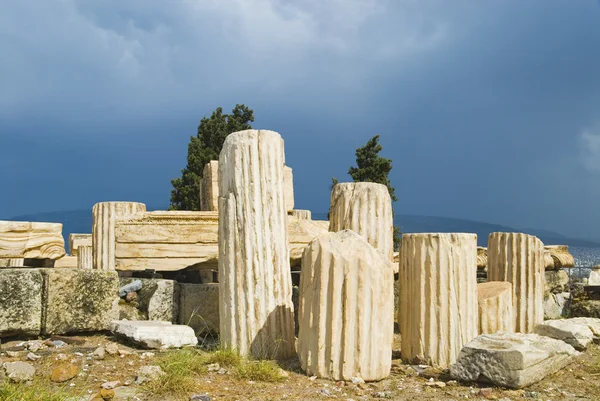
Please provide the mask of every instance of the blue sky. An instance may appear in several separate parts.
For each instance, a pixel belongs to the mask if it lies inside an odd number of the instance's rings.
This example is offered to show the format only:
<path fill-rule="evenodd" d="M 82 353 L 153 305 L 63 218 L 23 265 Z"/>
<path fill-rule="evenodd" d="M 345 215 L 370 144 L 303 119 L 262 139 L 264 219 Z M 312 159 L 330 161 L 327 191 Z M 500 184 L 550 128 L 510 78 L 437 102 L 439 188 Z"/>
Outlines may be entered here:
<path fill-rule="evenodd" d="M 2 2 L 0 17 L 0 186 L 0 218 L 45 211 L 85 209 L 99 201 L 120 200 L 142 201 L 153 207 L 168 205 L 171 182 L 184 166 L 190 134 L 194 136 L 199 120 L 220 105 L 226 110 L 241 102 L 255 110 L 255 127 L 278 131 L 285 140 L 287 162 L 294 170 L 297 207 L 326 212 L 332 175 L 344 181 L 356 148 L 380 133 L 384 156 L 393 158 L 392 182 L 399 200 L 395 205 L 397 214 L 426 214 L 486 221 L 514 226 L 551 229 L 573 236 L 600 239 L 600 3 L 596 0 L 467 1 L 391 0 L 230 0 L 131 0 L 125 1 L 23 0 Z"/>

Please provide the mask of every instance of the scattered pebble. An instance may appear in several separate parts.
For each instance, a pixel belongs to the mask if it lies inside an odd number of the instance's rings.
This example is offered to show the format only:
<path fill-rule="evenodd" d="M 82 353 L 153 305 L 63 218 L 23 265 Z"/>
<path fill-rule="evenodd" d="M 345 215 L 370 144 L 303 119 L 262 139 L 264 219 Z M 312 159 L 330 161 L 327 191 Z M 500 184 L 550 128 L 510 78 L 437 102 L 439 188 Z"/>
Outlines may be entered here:
<path fill-rule="evenodd" d="M 161 376 L 165 375 L 165 372 L 158 366 L 151 365 L 149 366 L 143 366 L 139 369 L 138 374 L 136 380 L 136 384 L 142 384 L 148 381 L 157 379 Z"/>
<path fill-rule="evenodd" d="M 6 351 L 6 355 L 9 357 L 14 358 L 19 357 L 20 353 L 19 351 Z"/>
<path fill-rule="evenodd" d="M 119 349 L 117 344 L 113 343 L 110 343 L 105 346 L 105 351 L 110 355 L 116 355 L 119 353 Z"/>
<path fill-rule="evenodd" d="M 360 377 L 352 377 L 351 380 L 352 383 L 355 384 L 361 384 L 365 383 L 364 379 L 363 379 Z"/>
<path fill-rule="evenodd" d="M 380 391 L 382 392 L 377 392 L 373 394 L 373 397 L 376 398 L 382 398 L 389 399 L 393 398 L 393 396 L 392 392 L 388 391 Z"/>
<path fill-rule="evenodd" d="M 190 401 L 211 401 L 210 397 L 208 395 L 204 394 L 196 394 L 190 396 Z"/>
<path fill-rule="evenodd" d="M 105 351 L 104 347 L 99 347 L 94 351 L 92 356 L 97 359 L 102 360 L 105 358 Z"/>
<path fill-rule="evenodd" d="M 113 389 L 119 385 L 120 383 L 120 381 L 112 381 L 110 382 L 106 382 L 101 385 L 101 387 L 108 390 Z"/>
<path fill-rule="evenodd" d="M 29 352 L 26 357 L 28 360 L 33 361 L 39 360 L 41 357 L 41 356 L 34 354 L 36 353 L 30 352 Z"/>
<path fill-rule="evenodd" d="M 220 365 L 217 363 L 213 363 L 215 364 L 209 364 L 207 367 L 207 368 L 209 372 L 218 371 L 220 370 Z"/>

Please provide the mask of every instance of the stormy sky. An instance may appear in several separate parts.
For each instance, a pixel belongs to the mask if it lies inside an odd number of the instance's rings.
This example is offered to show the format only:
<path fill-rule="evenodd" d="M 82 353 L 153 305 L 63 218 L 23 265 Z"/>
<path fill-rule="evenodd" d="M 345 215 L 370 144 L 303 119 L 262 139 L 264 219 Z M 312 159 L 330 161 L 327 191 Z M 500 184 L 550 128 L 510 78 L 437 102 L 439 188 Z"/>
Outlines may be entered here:
<path fill-rule="evenodd" d="M 150 207 L 168 206 L 171 182 L 185 165 L 189 136 L 195 134 L 199 120 L 221 105 L 228 112 L 239 102 L 255 110 L 255 127 L 278 131 L 285 140 L 287 164 L 294 169 L 296 208 L 327 211 L 331 177 L 348 180 L 347 169 L 355 160 L 354 151 L 372 136 L 380 133 L 384 156 L 393 159 L 392 181 L 399 199 L 395 204 L 397 214 L 420 214 L 472 219 L 514 226 L 551 229 L 571 236 L 600 239 L 600 3 L 596 0 L 465 1 L 401 0 L 43 0 L 0 1 L 0 218 L 45 211 L 85 209 L 100 201 L 119 200 L 142 201 Z"/>

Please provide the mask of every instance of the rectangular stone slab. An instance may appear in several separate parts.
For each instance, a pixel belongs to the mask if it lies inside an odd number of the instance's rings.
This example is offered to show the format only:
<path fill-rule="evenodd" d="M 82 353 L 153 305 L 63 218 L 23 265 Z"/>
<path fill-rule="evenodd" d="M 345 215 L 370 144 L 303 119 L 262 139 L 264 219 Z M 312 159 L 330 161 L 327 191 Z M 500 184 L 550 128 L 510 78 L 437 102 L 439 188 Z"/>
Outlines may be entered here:
<path fill-rule="evenodd" d="M 200 284 L 180 283 L 180 310 L 179 323 L 191 326 L 199 337 L 210 333 L 215 334 L 219 332 L 219 283 L 214 283 Z"/>
<path fill-rule="evenodd" d="M 114 271 L 63 268 L 65 269 L 40 269 L 44 277 L 44 294 L 43 303 L 45 319 L 42 323 L 42 330 L 44 334 L 65 334 L 69 333 L 102 331 L 109 330 L 110 322 L 118 318 L 119 284 L 118 272 Z"/>
<path fill-rule="evenodd" d="M 71 256 L 77 256 L 79 246 L 92 246 L 92 234 L 87 234 L 71 233 L 68 240 L 69 244 L 69 251 Z"/>
<path fill-rule="evenodd" d="M 124 337 L 132 341 L 148 348 L 155 349 L 190 346 L 195 346 L 198 342 L 193 330 L 189 326 L 181 325 L 173 325 L 169 322 L 159 321 L 131 321 L 121 320 L 111 322 L 111 331 L 118 336 Z"/>
<path fill-rule="evenodd" d="M 42 300 L 43 278 L 40 269 L 36 269 L 19 268 L 17 269 L 0 269 L 0 337 L 4 337 L 18 335 L 39 335 L 41 330 L 42 314 Z"/>
<path fill-rule="evenodd" d="M 55 260 L 65 256 L 64 239 L 62 235 L 62 224 L 58 223 L 28 222 L 12 221 L 0 221 L 0 258 L 26 258 L 49 259 Z"/>

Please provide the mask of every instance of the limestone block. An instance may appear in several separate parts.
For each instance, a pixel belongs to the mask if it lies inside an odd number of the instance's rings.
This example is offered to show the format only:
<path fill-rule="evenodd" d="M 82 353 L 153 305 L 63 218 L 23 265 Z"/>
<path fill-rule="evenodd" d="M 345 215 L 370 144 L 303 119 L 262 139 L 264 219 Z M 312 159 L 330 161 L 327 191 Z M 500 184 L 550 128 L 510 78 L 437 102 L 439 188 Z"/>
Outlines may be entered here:
<path fill-rule="evenodd" d="M 561 319 L 559 320 L 549 320 L 545 321 L 541 324 L 536 325 L 535 329 L 535 333 L 544 336 L 563 341 L 574 347 L 577 350 L 581 351 L 585 350 L 594 338 L 594 334 L 590 329 L 587 324 L 579 324 L 576 322 L 571 322 L 570 319 Z"/>
<path fill-rule="evenodd" d="M 512 333 L 483 334 L 466 345 L 461 352 L 457 361 L 450 369 L 451 376 L 459 380 L 469 382 L 480 381 L 503 387 L 516 388 L 522 388 L 541 380 L 546 376 L 555 373 L 572 362 L 579 353 L 571 346 L 565 342 L 533 334 Z"/>
<path fill-rule="evenodd" d="M 66 255 L 61 258 L 54 261 L 54 267 L 57 268 L 77 268 L 78 266 L 78 261 L 77 256 L 72 256 Z"/>
<path fill-rule="evenodd" d="M 365 237 L 369 243 L 384 255 L 388 260 L 393 261 L 393 215 L 391 199 L 387 187 L 381 184 L 367 182 L 337 183 L 331 191 L 330 208 L 329 216 L 330 221 L 329 230 L 333 232 L 349 229 Z"/>
<path fill-rule="evenodd" d="M 487 282 L 478 284 L 477 283 L 479 319 L 479 334 L 492 334 L 500 331 L 505 332 L 514 332 L 512 312 L 513 312 L 512 297 L 512 284 L 508 282 Z"/>
<path fill-rule="evenodd" d="M 588 285 L 600 285 L 600 265 L 596 266 L 591 270 L 590 275 L 588 279 Z"/>
<path fill-rule="evenodd" d="M 507 281 L 513 283 L 513 318 L 515 322 L 515 331 L 525 333 L 533 332 L 535 326 L 543 321 L 544 315 L 543 301 L 544 289 L 544 247 L 542 242 L 534 236 L 521 233 L 491 233 L 488 242 L 488 280 L 493 281 Z"/>
<path fill-rule="evenodd" d="M 0 337 L 19 335 L 39 335 L 41 330 L 42 312 L 42 298 L 43 280 L 42 275 L 39 269 L 32 269 L 20 268 L 18 269 L 4 269 L 0 270 Z"/>
<path fill-rule="evenodd" d="M 142 285 L 141 289 L 137 290 L 137 298 L 138 308 L 147 320 L 178 322 L 179 312 L 180 290 L 179 285 L 176 281 L 164 279 L 130 278 L 120 278 L 120 287 L 128 285 L 135 281 L 141 281 Z"/>
<path fill-rule="evenodd" d="M 152 269 L 159 271 L 174 271 L 202 263 L 206 267 L 216 267 L 218 254 L 218 212 L 178 211 L 153 211 L 118 219 L 115 223 L 115 249 L 116 269 L 120 271 L 130 271 Z"/>
<path fill-rule="evenodd" d="M 282 138 L 276 132 L 264 130 L 247 130 L 231 134 L 226 138 L 219 158 L 219 251 L 220 335 L 222 345 L 238 350 L 243 355 L 250 354 L 261 357 L 287 358 L 295 355 L 294 314 L 291 296 L 292 289 L 289 258 L 287 217 L 284 193 L 284 147 Z"/>
<path fill-rule="evenodd" d="M 293 176 L 293 172 L 292 168 L 288 166 L 284 166 L 283 176 L 284 180 L 284 194 L 285 210 L 290 211 L 294 209 L 294 195 Z"/>
<path fill-rule="evenodd" d="M 440 368 L 447 368 L 455 361 L 462 347 L 478 335 L 478 315 L 476 277 L 477 236 L 473 234 L 459 233 L 425 233 L 421 234 L 403 234 L 400 255 L 399 288 L 400 295 L 398 321 L 402 338 L 401 357 L 406 360 L 424 362 Z"/>
<path fill-rule="evenodd" d="M 327 233 L 314 239 L 307 247 L 304 253 L 300 281 L 298 355 L 302 368 L 310 376 L 314 375 L 335 380 L 349 380 L 354 377 L 360 377 L 366 381 L 381 380 L 390 374 L 394 324 L 393 315 L 394 305 L 392 263 L 367 242 L 366 238 L 350 230 L 344 230 L 333 233 Z"/>
<path fill-rule="evenodd" d="M 568 319 L 571 323 L 585 325 L 591 330 L 595 337 L 600 337 L 600 319 L 598 318 L 581 317 L 578 317 L 574 318 Z"/>
<path fill-rule="evenodd" d="M 328 232 L 329 222 L 327 221 L 311 220 L 299 219 L 292 216 L 288 216 L 288 224 L 290 263 L 291 267 L 295 267 L 300 266 L 302 260 L 302 256 L 305 248 L 314 238 Z"/>
<path fill-rule="evenodd" d="M 77 267 L 81 269 L 93 269 L 93 253 L 92 246 L 83 245 L 78 247 L 77 256 Z"/>
<path fill-rule="evenodd" d="M 58 259 L 65 255 L 64 243 L 64 239 L 62 235 L 62 224 L 57 223 L 8 221 L 0 221 L 0 258 L 28 258 L 49 259 L 53 260 Z"/>
<path fill-rule="evenodd" d="M 117 272 L 79 269 L 41 269 L 44 276 L 44 296 L 43 303 L 45 319 L 42 323 L 43 334 L 61 334 L 81 332 L 103 331 L 109 329 L 111 321 L 118 318 L 118 302 L 119 280 Z"/>
<path fill-rule="evenodd" d="M 567 292 L 556 294 L 553 293 L 547 294 L 544 297 L 543 308 L 544 306 L 544 319 L 558 319 L 562 317 L 566 317 L 568 314 L 568 305 L 571 298 L 571 294 Z"/>
<path fill-rule="evenodd" d="M 569 277 L 568 273 L 564 270 L 546 270 L 544 273 L 544 295 L 552 293 L 556 294 L 568 291 L 569 287 Z"/>
<path fill-rule="evenodd" d="M 69 246 L 69 254 L 73 256 L 77 256 L 79 247 L 83 246 L 87 246 L 92 247 L 92 234 L 71 233 L 68 238 Z"/>
<path fill-rule="evenodd" d="M 219 331 L 219 283 L 198 284 L 180 283 L 180 308 L 179 323 L 189 326 L 193 328 L 197 336 L 205 336 L 209 334 L 217 334 Z"/>
<path fill-rule="evenodd" d="M 118 336 L 124 337 L 147 348 L 156 349 L 177 348 L 197 345 L 198 341 L 191 327 L 183 325 L 174 325 L 170 322 L 158 321 L 138 321 L 116 320 L 111 323 L 110 328 L 111 332 Z"/>
<path fill-rule="evenodd" d="M 302 220 L 311 220 L 312 218 L 312 214 L 310 210 L 298 210 L 294 209 L 296 210 L 290 210 L 288 211 L 288 215 L 296 218 Z"/>
<path fill-rule="evenodd" d="M 93 262 L 93 268 L 99 270 L 115 270 L 116 266 L 115 255 L 115 226 L 117 219 L 130 217 L 146 211 L 145 204 L 133 202 L 102 202 L 94 205 L 92 211 L 92 240 Z"/>
<path fill-rule="evenodd" d="M 9 267 L 9 263 L 10 259 L 8 258 L 0 258 L 0 268 L 2 268 Z"/>
<path fill-rule="evenodd" d="M 200 201 L 200 210 L 205 211 L 218 211 L 218 161 L 214 160 L 206 164 L 203 170 Z"/>

